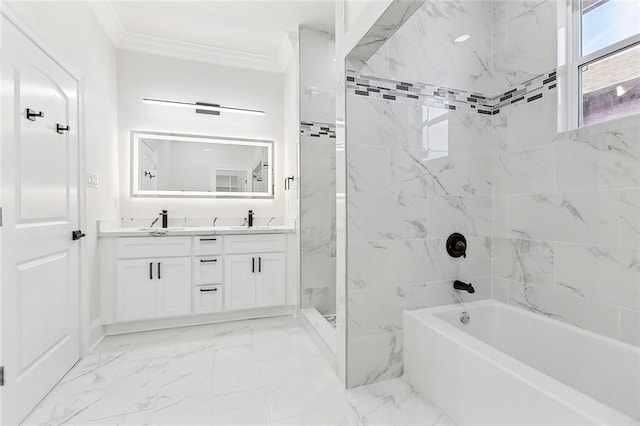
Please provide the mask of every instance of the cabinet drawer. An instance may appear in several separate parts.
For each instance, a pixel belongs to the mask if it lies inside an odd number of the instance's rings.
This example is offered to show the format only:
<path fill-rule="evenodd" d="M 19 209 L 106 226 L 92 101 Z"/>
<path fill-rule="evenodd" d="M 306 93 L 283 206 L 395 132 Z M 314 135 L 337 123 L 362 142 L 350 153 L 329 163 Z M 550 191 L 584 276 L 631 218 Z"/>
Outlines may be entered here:
<path fill-rule="evenodd" d="M 144 258 L 190 256 L 191 252 L 191 237 L 123 237 L 117 239 L 117 258 Z"/>
<path fill-rule="evenodd" d="M 222 256 L 206 256 L 204 257 L 197 257 L 193 259 L 193 281 L 194 285 L 222 283 Z"/>
<path fill-rule="evenodd" d="M 285 236 L 282 234 L 262 234 L 258 235 L 238 235 L 226 236 L 224 242 L 224 249 L 225 253 L 230 254 L 255 253 L 280 252 L 285 251 Z"/>
<path fill-rule="evenodd" d="M 194 255 L 214 255 L 222 253 L 222 240 L 223 240 L 221 236 L 193 236 L 194 244 Z"/>
<path fill-rule="evenodd" d="M 193 288 L 193 313 L 196 314 L 222 311 L 223 302 L 222 291 L 222 285 L 206 285 Z"/>

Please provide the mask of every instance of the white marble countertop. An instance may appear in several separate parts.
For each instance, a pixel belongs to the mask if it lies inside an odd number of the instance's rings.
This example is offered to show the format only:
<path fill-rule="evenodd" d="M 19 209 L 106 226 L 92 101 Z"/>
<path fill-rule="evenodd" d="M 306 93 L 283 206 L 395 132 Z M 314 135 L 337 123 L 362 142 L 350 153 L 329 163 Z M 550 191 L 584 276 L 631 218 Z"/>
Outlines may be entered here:
<path fill-rule="evenodd" d="M 148 219 L 110 220 L 98 221 L 98 237 L 124 237 L 147 236 L 180 236 L 203 235 L 248 234 L 285 233 L 295 232 L 295 221 L 266 219 L 261 219 L 251 228 L 241 224 L 243 219 L 221 219 L 215 227 L 211 225 L 212 221 L 208 219 L 190 219 L 170 220 L 168 228 L 162 228 L 158 222 L 152 227 L 148 225 L 152 222 Z M 272 225 L 266 225 L 267 222 L 277 222 Z"/>
<path fill-rule="evenodd" d="M 294 232 L 296 228 L 284 226 L 256 226 L 249 228 L 246 226 L 237 226 L 201 227 L 196 226 L 192 227 L 169 227 L 164 229 L 160 227 L 120 228 L 105 229 L 99 231 L 98 236 L 103 237 L 149 236 L 179 236 L 202 235 L 246 234 L 283 233 Z"/>

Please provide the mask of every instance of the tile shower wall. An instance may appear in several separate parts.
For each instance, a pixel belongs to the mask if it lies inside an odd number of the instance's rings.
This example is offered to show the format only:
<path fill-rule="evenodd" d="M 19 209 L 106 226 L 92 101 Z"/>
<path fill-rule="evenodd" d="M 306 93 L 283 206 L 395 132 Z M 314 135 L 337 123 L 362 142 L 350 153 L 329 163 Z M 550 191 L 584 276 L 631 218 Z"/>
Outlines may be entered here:
<path fill-rule="evenodd" d="M 301 308 L 316 308 L 321 314 L 336 314 L 335 263 L 335 101 L 334 44 L 331 34 L 307 28 L 300 28 L 299 38 L 300 78 L 300 145 L 299 149 L 300 187 Z"/>
<path fill-rule="evenodd" d="M 561 134 L 557 133 L 556 66 L 556 1 L 451 2 L 428 1 L 367 62 L 348 61 L 347 106 L 347 385 L 351 387 L 402 375 L 402 310 L 473 300 L 450 289 L 454 278 L 472 282 L 478 291 L 472 299 L 493 298 L 640 346 L 640 124 L 632 118 Z M 465 233 L 470 241 L 468 259 L 450 259 L 443 246 L 448 234 L 455 231 Z M 458 45 L 452 39 L 467 32 L 473 38 Z M 481 94 L 484 113 L 478 113 L 480 102 L 468 99 Z"/>
<path fill-rule="evenodd" d="M 502 116 L 495 129 L 503 141 L 500 154 L 493 159 L 493 295 L 496 299 L 640 346 L 640 126 L 637 117 L 584 128 L 566 133 L 557 133 L 557 94 L 552 91 L 535 102 L 516 105 Z M 556 58 L 556 2 L 496 2 L 494 18 L 494 63 L 496 88 L 501 91 L 554 67 Z"/>
<path fill-rule="evenodd" d="M 457 2 L 426 3 L 366 62 L 348 62 L 359 77 L 347 82 L 347 338 L 347 386 L 352 387 L 402 375 L 402 314 L 404 310 L 489 298 L 491 285 L 492 156 L 499 152 L 491 135 L 493 119 L 492 114 L 480 114 L 472 108 L 448 108 L 456 102 L 437 103 L 436 96 L 425 95 L 446 88 L 458 93 L 490 93 L 490 74 L 484 71 L 491 55 L 491 14 L 485 3 L 471 2 L 463 7 L 453 7 Z M 449 37 L 469 25 L 481 35 L 474 42 L 455 52 L 460 69 L 447 65 L 451 52 Z M 446 238 L 453 232 L 462 232 L 468 239 L 468 258 L 450 258 L 445 249 Z M 456 279 L 472 282 L 477 292 L 472 295 L 453 290 L 452 281 Z M 378 80 L 367 87 L 356 87 L 362 75 L 384 77 L 387 81 Z M 400 93 L 376 92 L 375 88 L 385 84 Z M 405 92 L 418 98 L 406 97 Z M 419 82 L 429 83 L 421 88 Z"/>

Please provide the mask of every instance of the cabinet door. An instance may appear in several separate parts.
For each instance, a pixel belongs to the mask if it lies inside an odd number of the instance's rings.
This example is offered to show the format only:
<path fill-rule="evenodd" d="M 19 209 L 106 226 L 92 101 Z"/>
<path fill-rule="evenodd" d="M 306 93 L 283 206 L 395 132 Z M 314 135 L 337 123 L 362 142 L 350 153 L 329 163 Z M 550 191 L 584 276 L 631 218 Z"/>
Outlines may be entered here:
<path fill-rule="evenodd" d="M 264 306 L 281 305 L 285 304 L 285 257 L 284 253 L 271 253 L 269 254 L 262 254 L 258 255 L 258 270 L 256 286 L 256 306 Z"/>
<path fill-rule="evenodd" d="M 224 310 L 250 309 L 256 307 L 256 296 L 255 292 L 257 271 L 257 255 L 228 255 L 224 257 L 224 283 L 223 287 L 224 299 Z"/>
<path fill-rule="evenodd" d="M 156 281 L 156 316 L 159 317 L 186 315 L 191 313 L 191 258 L 163 258 L 155 259 L 154 270 Z"/>
<path fill-rule="evenodd" d="M 116 315 L 117 321 L 128 321 L 151 318 L 155 316 L 156 293 L 154 277 L 156 273 L 154 269 L 155 264 L 153 259 L 136 259 L 134 260 L 121 260 L 117 261 L 117 274 Z"/>

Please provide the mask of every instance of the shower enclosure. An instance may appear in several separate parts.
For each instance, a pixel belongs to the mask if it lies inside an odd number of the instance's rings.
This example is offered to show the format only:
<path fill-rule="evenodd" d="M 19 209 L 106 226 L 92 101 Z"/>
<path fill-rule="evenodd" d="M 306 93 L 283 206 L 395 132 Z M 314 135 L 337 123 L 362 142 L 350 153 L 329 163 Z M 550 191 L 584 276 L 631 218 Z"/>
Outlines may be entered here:
<path fill-rule="evenodd" d="M 337 286 L 338 300 L 339 363 L 347 388 L 397 377 L 403 374 L 403 311 L 491 298 L 634 345 L 640 345 L 640 173 L 640 127 L 636 116 L 567 132 L 558 132 L 557 67 L 558 1 L 395 1 L 345 59 L 345 103 L 338 102 L 338 117 L 344 117 L 344 136 L 338 128 L 338 173 L 344 170 L 344 182 L 338 181 Z M 465 235 L 468 244 L 466 257 L 452 258 L 446 251 L 446 240 L 453 232 Z M 474 294 L 453 289 L 454 279 L 473 283 Z"/>
<path fill-rule="evenodd" d="M 299 215 L 300 237 L 300 253 L 301 311 L 330 348 L 335 351 L 336 338 L 335 330 L 336 297 L 335 274 L 335 96 L 336 91 L 335 50 L 333 35 L 322 31 L 301 27 L 299 31 L 299 91 L 300 131 L 299 148 L 300 210 Z"/>

